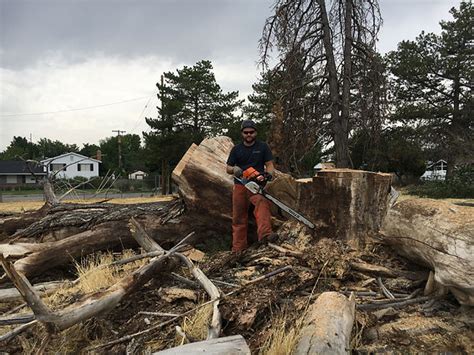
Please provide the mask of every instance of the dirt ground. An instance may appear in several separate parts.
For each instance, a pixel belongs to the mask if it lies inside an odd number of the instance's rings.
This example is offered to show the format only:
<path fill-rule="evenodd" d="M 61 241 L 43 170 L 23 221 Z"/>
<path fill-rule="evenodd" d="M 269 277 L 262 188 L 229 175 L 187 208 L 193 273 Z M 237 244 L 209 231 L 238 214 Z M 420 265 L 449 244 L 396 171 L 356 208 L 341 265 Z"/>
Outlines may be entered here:
<path fill-rule="evenodd" d="M 198 244 L 205 257 L 195 262 L 224 293 L 240 288 L 245 282 L 287 265 L 293 267 L 290 271 L 246 287 L 220 302 L 223 321 L 223 336 L 241 334 L 250 346 L 253 353 L 276 353 L 268 350 L 268 343 L 282 324 L 285 332 L 289 334 L 300 326 L 308 305 L 323 291 L 337 291 L 348 295 L 355 291 L 357 306 L 381 304 L 385 299 L 377 282 L 379 275 L 354 269 L 353 264 L 362 262 L 386 267 L 399 272 L 405 276 L 393 277 L 381 276 L 381 281 L 392 293 L 403 299 L 422 295 L 428 271 L 398 256 L 392 249 L 374 242 L 361 251 L 352 250 L 345 244 L 319 236 L 308 237 L 295 223 L 287 223 L 283 228 L 285 237 L 276 243 L 289 250 L 305 252 L 297 256 L 287 255 L 263 244 L 255 244 L 238 257 L 227 251 L 230 246 L 223 242 L 217 251 L 212 240 Z M 398 352 L 403 353 L 426 352 L 449 352 L 474 353 L 474 309 L 460 306 L 450 294 L 443 297 L 400 307 L 382 307 L 368 311 L 358 307 L 350 346 L 353 352 Z M 73 353 L 87 352 L 88 348 L 152 327 L 169 318 L 142 312 L 162 312 L 180 314 L 207 300 L 206 294 L 199 288 L 195 289 L 174 279 L 168 274 L 160 274 L 143 288 L 107 314 L 92 319 L 54 336 L 46 352 Z M 175 325 L 188 326 L 187 334 L 193 334 L 194 340 L 205 337 L 207 319 L 199 324 L 194 313 L 173 323 L 118 345 L 96 350 L 100 353 L 149 353 L 181 344 L 183 339 L 177 335 Z M 0 343 L 0 348 L 7 353 L 28 353 L 36 351 L 45 332 L 40 325 L 35 325 L 9 342 Z M 74 279 L 77 275 L 72 267 L 30 280 L 34 283 L 60 277 Z M 64 292 L 55 306 L 61 308 L 83 297 L 86 293 L 77 291 Z M 0 304 L 0 312 L 5 314 L 22 302 Z M 186 269 L 175 270 L 180 275 L 193 279 Z M 190 290 L 170 295 L 169 288 Z M 0 334 L 8 331 L 13 327 L 0 327 Z M 122 274 L 134 269 L 116 271 Z M 27 307 L 20 312 L 28 312 Z"/>

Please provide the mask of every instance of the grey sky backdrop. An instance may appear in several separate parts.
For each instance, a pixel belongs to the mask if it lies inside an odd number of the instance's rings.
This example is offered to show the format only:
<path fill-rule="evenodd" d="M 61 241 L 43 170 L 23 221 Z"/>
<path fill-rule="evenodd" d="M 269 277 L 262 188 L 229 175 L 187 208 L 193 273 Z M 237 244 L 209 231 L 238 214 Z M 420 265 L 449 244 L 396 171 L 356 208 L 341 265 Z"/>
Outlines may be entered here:
<path fill-rule="evenodd" d="M 258 77 L 258 43 L 266 17 L 271 16 L 273 1 L 266 0 L 0 0 L 0 151 L 4 150 L 15 136 L 32 137 L 33 142 L 46 138 L 72 144 L 95 143 L 114 134 L 112 130 L 118 129 L 137 134 L 148 129 L 143 117 L 155 117 L 157 101 L 155 84 L 164 71 L 172 71 L 185 65 L 191 66 L 201 59 L 212 60 L 217 81 L 225 91 L 238 90 L 243 99 L 251 92 L 251 86 Z M 450 19 L 449 8 L 460 5 L 458 0 L 380 0 L 384 24 L 380 33 L 378 48 L 383 53 L 395 49 L 400 40 L 413 39 L 422 31 L 440 33 L 439 20 Z"/>

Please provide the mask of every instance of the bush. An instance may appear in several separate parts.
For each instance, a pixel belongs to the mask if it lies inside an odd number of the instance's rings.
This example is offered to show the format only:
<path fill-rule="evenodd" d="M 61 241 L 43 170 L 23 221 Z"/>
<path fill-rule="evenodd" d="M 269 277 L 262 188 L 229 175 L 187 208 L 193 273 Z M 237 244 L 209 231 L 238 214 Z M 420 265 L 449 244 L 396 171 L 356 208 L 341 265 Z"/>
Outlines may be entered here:
<path fill-rule="evenodd" d="M 451 179 L 444 181 L 429 181 L 416 185 L 411 186 L 407 188 L 409 194 L 425 197 L 434 198 L 474 198 L 474 166 L 472 165 L 460 167 L 456 169 Z"/>

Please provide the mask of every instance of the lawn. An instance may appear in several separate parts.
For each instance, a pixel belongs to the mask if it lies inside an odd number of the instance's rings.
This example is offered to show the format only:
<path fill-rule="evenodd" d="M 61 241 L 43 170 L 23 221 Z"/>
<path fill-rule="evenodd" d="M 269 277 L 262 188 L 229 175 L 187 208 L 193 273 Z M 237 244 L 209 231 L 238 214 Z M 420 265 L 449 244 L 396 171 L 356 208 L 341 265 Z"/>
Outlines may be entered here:
<path fill-rule="evenodd" d="M 15 213 L 29 211 L 38 209 L 44 205 L 44 201 L 16 201 L 14 202 L 6 202 L 0 203 L 0 213 Z M 106 201 L 110 203 L 121 204 L 127 204 L 148 203 L 169 201 L 176 197 L 172 195 L 168 195 L 166 196 L 143 197 L 127 198 L 116 198 Z M 63 202 L 84 203 L 92 203 L 96 202 L 103 201 L 103 199 L 99 199 L 86 199 L 79 200 L 75 199 L 69 201 L 67 200 Z"/>

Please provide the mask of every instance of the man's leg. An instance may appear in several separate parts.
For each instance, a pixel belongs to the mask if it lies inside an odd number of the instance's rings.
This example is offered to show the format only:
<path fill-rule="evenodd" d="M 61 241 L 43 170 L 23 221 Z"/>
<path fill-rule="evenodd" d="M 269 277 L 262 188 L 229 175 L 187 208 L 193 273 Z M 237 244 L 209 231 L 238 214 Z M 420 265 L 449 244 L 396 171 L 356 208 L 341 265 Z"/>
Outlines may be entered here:
<path fill-rule="evenodd" d="M 265 237 L 269 236 L 272 232 L 271 221 L 270 202 L 261 195 L 256 194 L 250 197 L 250 202 L 255 206 L 254 213 L 257 225 L 257 229 L 258 239 L 261 240 Z"/>
<path fill-rule="evenodd" d="M 247 242 L 248 216 L 248 212 L 249 202 L 247 194 L 247 189 L 243 185 L 239 185 L 235 184 L 233 190 L 233 205 L 232 211 L 233 215 L 232 226 L 232 251 L 235 252 L 241 251 L 246 249 L 248 245 Z"/>

